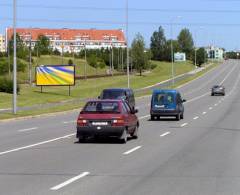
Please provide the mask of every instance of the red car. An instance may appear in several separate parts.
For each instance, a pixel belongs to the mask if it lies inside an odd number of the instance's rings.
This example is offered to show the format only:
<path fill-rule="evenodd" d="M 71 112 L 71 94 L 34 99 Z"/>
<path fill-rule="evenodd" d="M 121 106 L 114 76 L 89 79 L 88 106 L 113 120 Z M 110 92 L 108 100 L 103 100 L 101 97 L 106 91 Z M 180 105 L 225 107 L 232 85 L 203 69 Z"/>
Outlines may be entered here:
<path fill-rule="evenodd" d="M 139 122 L 136 114 L 139 110 L 131 110 L 127 102 L 123 100 L 94 100 L 92 101 L 88 101 L 80 113 L 78 117 L 77 124 L 77 134 L 76 136 L 79 140 L 79 142 L 83 142 L 86 138 L 91 137 L 115 137 L 119 138 L 122 143 L 126 143 L 128 135 L 130 135 L 137 140 L 138 136 L 138 132 Z"/>

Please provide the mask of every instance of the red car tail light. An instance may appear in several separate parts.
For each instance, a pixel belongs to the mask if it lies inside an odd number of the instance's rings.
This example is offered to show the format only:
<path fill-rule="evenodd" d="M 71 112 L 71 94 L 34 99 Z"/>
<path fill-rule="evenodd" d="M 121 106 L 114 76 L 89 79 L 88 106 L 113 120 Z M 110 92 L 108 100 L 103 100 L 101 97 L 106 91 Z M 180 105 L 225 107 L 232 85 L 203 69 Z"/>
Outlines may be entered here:
<path fill-rule="evenodd" d="M 124 119 L 120 118 L 118 119 L 113 119 L 112 124 L 112 126 L 124 126 L 125 124 L 125 123 Z"/>
<path fill-rule="evenodd" d="M 87 124 L 87 120 L 83 119 L 78 119 L 77 122 L 78 126 L 86 126 Z"/>

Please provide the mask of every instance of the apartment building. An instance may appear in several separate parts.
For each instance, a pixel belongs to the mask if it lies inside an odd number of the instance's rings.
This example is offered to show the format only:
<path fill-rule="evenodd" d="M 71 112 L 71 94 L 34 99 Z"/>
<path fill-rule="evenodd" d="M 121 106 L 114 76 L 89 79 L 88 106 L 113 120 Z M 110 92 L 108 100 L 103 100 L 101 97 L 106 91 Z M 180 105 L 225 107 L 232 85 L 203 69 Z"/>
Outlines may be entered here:
<path fill-rule="evenodd" d="M 224 58 L 224 50 L 221 48 L 213 46 L 208 46 L 210 47 L 206 47 L 205 49 L 208 55 L 209 60 L 210 59 L 221 60 Z"/>
<path fill-rule="evenodd" d="M 5 37 L 4 35 L 0 34 L 0 52 L 6 52 L 6 48 Z"/>
<path fill-rule="evenodd" d="M 84 49 L 99 49 L 104 48 L 104 49 L 113 47 L 118 48 L 126 48 L 126 42 L 123 30 L 120 29 L 116 30 L 104 30 L 90 29 L 86 30 L 82 29 L 52 29 L 30 28 L 17 28 L 16 32 L 17 32 L 26 45 L 29 46 L 30 42 L 32 47 L 34 47 L 36 43 L 39 36 L 43 35 L 49 38 L 50 42 L 50 45 L 54 51 L 56 49 L 60 52 L 64 52 L 75 53 L 79 52 Z M 13 28 L 6 28 L 6 39 L 9 40 L 12 36 L 13 32 Z"/>

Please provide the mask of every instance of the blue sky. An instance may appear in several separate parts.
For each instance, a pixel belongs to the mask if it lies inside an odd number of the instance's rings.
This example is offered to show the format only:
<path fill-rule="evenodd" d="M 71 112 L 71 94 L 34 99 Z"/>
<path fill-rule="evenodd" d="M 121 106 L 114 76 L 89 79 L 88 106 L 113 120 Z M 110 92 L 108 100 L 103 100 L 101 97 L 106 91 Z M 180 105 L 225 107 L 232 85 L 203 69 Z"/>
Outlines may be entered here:
<path fill-rule="evenodd" d="M 136 33 L 140 32 L 144 37 L 147 45 L 149 45 L 151 36 L 154 30 L 158 29 L 159 25 L 164 26 L 166 37 L 170 39 L 170 22 L 174 23 L 173 28 L 173 36 L 176 37 L 181 29 L 185 27 L 189 28 L 190 30 L 197 39 L 195 39 L 198 46 L 213 44 L 227 49 L 228 50 L 240 49 L 240 40 L 239 36 L 240 32 L 240 0 L 163 0 L 150 0 L 146 1 L 132 0 L 128 0 L 129 4 L 129 39 L 131 42 Z M 59 28 L 85 28 L 108 29 L 117 29 L 121 28 L 125 30 L 125 10 L 126 0 L 119 1 L 115 0 L 43 0 L 39 1 L 25 0 L 17 0 L 18 8 L 18 12 L 17 16 L 19 20 L 17 24 L 18 27 L 36 27 Z M 12 25 L 12 0 L 0 0 L 0 33 L 4 33 L 5 28 Z M 115 8 L 113 9 L 100 9 L 98 8 Z"/>

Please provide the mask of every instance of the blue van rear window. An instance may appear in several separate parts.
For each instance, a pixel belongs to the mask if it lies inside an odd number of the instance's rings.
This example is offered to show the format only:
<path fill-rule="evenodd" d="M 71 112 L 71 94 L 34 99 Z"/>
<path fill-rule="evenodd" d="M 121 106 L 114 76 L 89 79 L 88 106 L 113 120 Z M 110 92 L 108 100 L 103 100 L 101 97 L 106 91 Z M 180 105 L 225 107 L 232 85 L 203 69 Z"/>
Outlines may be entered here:
<path fill-rule="evenodd" d="M 174 103 L 174 94 L 172 93 L 157 93 L 153 95 L 153 101 L 154 105 L 161 106 L 161 105 L 172 104 Z"/>

